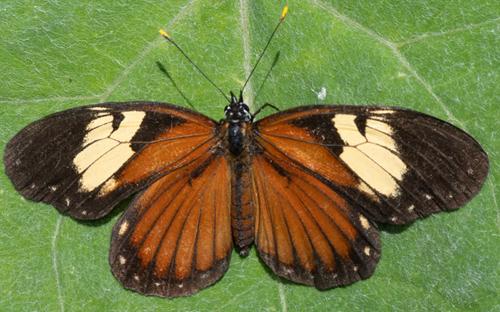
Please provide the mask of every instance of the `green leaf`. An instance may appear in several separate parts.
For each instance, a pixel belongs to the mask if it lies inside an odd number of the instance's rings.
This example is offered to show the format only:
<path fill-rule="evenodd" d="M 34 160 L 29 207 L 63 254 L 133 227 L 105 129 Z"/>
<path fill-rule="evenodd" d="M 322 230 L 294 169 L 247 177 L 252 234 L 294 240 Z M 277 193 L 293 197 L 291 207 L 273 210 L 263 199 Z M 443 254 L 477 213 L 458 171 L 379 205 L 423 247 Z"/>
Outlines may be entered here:
<path fill-rule="evenodd" d="M 2 169 L 0 179 L 0 309 L 5 310 L 112 310 L 127 311 L 169 309 L 179 311 L 240 310 L 299 311 L 308 310 L 363 310 L 368 311 L 426 310 L 437 311 L 463 310 L 488 311 L 500 309 L 500 260 L 499 209 L 496 196 L 499 191 L 499 134 L 500 4 L 496 1 L 326 1 L 288 1 L 290 11 L 244 93 L 253 110 L 268 102 L 281 108 L 318 103 L 377 104 L 412 108 L 446 120 L 466 130 L 480 142 L 490 156 L 491 171 L 482 192 L 458 212 L 438 214 L 402 228 L 381 226 L 382 258 L 373 277 L 350 286 L 323 291 L 289 282 L 272 274 L 258 258 L 254 249 L 246 259 L 234 254 L 229 270 L 221 281 L 191 297 L 172 300 L 145 296 L 123 289 L 110 272 L 108 261 L 109 238 L 111 229 L 126 203 L 102 221 L 79 222 L 60 214 L 50 206 L 25 200 L 16 192 Z M 169 102 L 195 109 L 216 119 L 222 118 L 226 101 L 175 49 L 158 34 L 158 29 L 164 28 L 208 76 L 226 92 L 240 89 L 273 29 L 285 4 L 268 1 L 158 1 L 136 2 L 87 0 L 82 2 L 29 2 L 14 0 L 0 4 L 0 147 L 2 155 L 6 142 L 28 123 L 65 108 L 108 101 L 148 100 Z"/>

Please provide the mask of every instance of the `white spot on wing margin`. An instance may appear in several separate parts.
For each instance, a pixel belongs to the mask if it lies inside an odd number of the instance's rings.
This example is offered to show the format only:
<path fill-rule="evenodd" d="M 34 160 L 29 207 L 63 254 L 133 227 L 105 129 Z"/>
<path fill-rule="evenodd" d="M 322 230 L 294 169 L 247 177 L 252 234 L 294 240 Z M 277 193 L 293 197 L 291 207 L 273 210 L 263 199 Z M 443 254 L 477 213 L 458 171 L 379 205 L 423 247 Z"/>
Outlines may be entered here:
<path fill-rule="evenodd" d="M 371 251 L 369 247 L 367 245 L 364 249 L 364 251 L 365 255 L 370 256 Z"/>
<path fill-rule="evenodd" d="M 370 224 L 368 220 L 362 215 L 360 215 L 359 219 L 362 226 L 365 230 L 369 229 L 370 228 Z"/>
<path fill-rule="evenodd" d="M 125 233 L 128 228 L 129 224 L 128 221 L 124 221 L 120 226 L 118 235 L 121 236 Z"/>

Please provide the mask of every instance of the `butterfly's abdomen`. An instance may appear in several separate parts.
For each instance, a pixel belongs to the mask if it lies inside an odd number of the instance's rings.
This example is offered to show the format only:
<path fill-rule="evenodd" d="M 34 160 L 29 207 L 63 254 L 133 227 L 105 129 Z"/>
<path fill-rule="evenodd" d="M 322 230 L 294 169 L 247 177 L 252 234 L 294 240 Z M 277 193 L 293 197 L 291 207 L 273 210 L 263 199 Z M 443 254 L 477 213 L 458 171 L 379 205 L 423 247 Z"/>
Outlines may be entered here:
<path fill-rule="evenodd" d="M 232 176 L 231 183 L 232 195 L 231 226 L 234 243 L 239 249 L 240 255 L 247 255 L 250 247 L 254 240 L 255 222 L 253 205 L 250 190 L 250 181 L 248 167 L 245 161 L 235 161 L 232 166 Z"/>
<path fill-rule="evenodd" d="M 231 224 L 233 240 L 235 245 L 239 250 L 240 255 L 247 255 L 250 247 L 254 240 L 255 222 L 254 211 L 250 189 L 251 185 L 248 165 L 251 161 L 249 153 L 245 149 L 249 142 L 247 130 L 249 123 L 238 122 L 236 123 L 228 123 L 227 127 L 226 146 L 229 151 L 228 158 L 231 169 Z"/>

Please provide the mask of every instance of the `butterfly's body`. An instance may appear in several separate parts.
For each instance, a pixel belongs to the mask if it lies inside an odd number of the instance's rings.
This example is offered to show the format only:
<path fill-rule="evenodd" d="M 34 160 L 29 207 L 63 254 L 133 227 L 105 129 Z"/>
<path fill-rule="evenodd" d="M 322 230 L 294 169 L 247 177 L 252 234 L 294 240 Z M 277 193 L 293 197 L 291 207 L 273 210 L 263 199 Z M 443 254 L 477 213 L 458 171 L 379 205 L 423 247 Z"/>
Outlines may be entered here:
<path fill-rule="evenodd" d="M 225 108 L 226 119 L 222 120 L 221 130 L 225 133 L 222 137 L 225 145 L 225 149 L 231 174 L 231 225 L 234 244 L 239 248 L 240 255 L 247 255 L 254 240 L 255 219 L 252 192 L 250 165 L 252 161 L 252 155 L 254 151 L 251 146 L 253 146 L 250 141 L 252 136 L 251 126 L 252 117 L 250 114 L 248 106 L 244 104 L 241 94 L 238 101 L 232 93 L 231 104 Z"/>

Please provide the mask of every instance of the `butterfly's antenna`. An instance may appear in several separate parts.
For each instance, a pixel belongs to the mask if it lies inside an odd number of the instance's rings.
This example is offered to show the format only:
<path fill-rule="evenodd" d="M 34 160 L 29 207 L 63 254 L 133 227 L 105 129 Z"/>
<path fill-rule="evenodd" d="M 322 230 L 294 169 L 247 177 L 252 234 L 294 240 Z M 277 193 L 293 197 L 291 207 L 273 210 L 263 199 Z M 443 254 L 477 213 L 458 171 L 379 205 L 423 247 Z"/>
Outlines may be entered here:
<path fill-rule="evenodd" d="M 253 68 L 244 85 L 241 90 L 242 93 L 243 91 L 250 79 L 260 61 L 267 49 L 279 26 L 280 26 L 287 13 L 288 9 L 288 7 L 284 7 L 284 9 L 281 15 L 281 17 L 279 21 L 269 39 L 265 47 L 262 52 Z"/>
<path fill-rule="evenodd" d="M 214 86 L 220 91 L 229 103 L 231 103 L 231 101 L 221 89 L 201 71 L 201 70 L 186 54 L 173 40 L 166 32 L 160 29 L 159 31 L 162 36 L 173 44 L 183 55 L 205 78 Z"/>

